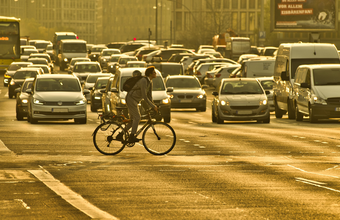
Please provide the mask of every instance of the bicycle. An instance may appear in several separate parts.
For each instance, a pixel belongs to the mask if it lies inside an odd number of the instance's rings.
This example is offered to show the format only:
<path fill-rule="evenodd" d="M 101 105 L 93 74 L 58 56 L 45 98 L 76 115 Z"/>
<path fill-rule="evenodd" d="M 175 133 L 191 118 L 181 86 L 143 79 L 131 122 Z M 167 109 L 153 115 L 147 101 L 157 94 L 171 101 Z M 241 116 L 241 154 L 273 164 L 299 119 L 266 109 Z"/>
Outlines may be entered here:
<path fill-rule="evenodd" d="M 130 119 L 128 119 L 123 115 L 116 115 L 111 114 L 107 115 L 103 115 L 99 116 L 101 119 L 101 124 L 94 130 L 93 135 L 93 141 L 96 148 L 99 152 L 105 155 L 114 155 L 120 153 L 126 146 L 133 147 L 136 143 L 129 143 L 128 140 L 130 134 L 125 128 Z M 150 153 L 154 155 L 163 155 L 169 153 L 174 147 L 176 143 L 176 135 L 174 130 L 171 126 L 166 123 L 153 120 L 151 114 L 153 109 L 145 110 L 147 120 L 143 126 L 137 131 L 136 136 L 137 136 L 143 132 L 142 137 L 142 142 L 145 149 Z"/>

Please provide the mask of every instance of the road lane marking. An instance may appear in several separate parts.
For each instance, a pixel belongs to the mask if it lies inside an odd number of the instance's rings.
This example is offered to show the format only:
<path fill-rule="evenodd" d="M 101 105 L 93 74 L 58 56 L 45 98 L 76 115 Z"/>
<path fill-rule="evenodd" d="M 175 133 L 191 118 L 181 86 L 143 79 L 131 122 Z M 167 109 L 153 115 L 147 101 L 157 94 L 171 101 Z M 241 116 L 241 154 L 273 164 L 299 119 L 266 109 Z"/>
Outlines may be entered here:
<path fill-rule="evenodd" d="M 311 185 L 321 188 L 322 188 L 336 192 L 340 193 L 340 190 L 334 189 L 329 187 L 323 186 L 325 183 L 321 183 L 316 181 L 300 178 L 296 178 L 296 181 L 299 182 L 300 182 Z"/>
<path fill-rule="evenodd" d="M 90 217 L 94 219 L 112 219 L 116 220 L 119 219 L 115 217 L 91 204 L 80 195 L 74 192 L 69 188 L 58 180 L 53 177 L 48 171 L 44 170 L 27 170 L 58 195 L 60 196 L 66 201 L 76 208 L 84 213 Z"/>
<path fill-rule="evenodd" d="M 302 169 L 289 164 L 286 165 L 290 167 L 298 170 L 305 173 L 308 173 L 317 175 L 330 177 L 338 179 L 339 177 L 338 176 L 334 176 L 323 174 L 321 174 L 313 172 L 306 171 Z"/>

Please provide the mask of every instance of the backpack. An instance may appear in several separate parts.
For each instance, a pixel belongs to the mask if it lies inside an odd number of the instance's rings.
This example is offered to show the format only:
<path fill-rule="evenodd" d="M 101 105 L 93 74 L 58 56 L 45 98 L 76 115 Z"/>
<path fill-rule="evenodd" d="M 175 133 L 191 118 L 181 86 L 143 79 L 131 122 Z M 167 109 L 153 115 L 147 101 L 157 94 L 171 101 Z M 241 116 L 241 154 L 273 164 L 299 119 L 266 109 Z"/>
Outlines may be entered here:
<path fill-rule="evenodd" d="M 134 76 L 129 78 L 124 82 L 123 86 L 123 90 L 128 92 L 131 91 L 134 86 L 140 79 L 145 78 L 144 76 Z"/>

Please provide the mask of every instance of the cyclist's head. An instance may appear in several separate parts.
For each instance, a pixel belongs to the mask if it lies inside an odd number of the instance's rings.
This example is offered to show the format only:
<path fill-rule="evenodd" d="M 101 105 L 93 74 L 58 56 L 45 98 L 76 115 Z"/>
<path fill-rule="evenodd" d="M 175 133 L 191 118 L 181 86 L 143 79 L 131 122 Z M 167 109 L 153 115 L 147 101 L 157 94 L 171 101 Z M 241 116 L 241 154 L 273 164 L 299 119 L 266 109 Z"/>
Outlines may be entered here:
<path fill-rule="evenodd" d="M 146 75 L 147 77 L 151 75 L 155 70 L 155 67 L 154 66 L 150 66 L 146 69 L 145 73 L 145 77 Z"/>

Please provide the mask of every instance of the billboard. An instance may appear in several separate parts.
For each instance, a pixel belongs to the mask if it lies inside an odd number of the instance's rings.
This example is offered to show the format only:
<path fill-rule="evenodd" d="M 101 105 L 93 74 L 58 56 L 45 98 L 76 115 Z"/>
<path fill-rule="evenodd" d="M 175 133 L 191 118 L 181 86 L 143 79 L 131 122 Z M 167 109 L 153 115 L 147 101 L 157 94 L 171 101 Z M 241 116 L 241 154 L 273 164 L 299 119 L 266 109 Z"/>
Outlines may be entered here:
<path fill-rule="evenodd" d="M 271 19 L 273 21 L 272 26 L 273 31 L 328 31 L 333 31 L 337 30 L 337 0 L 274 0 L 274 5 L 272 5 L 272 11 L 271 15 L 275 17 Z"/>

